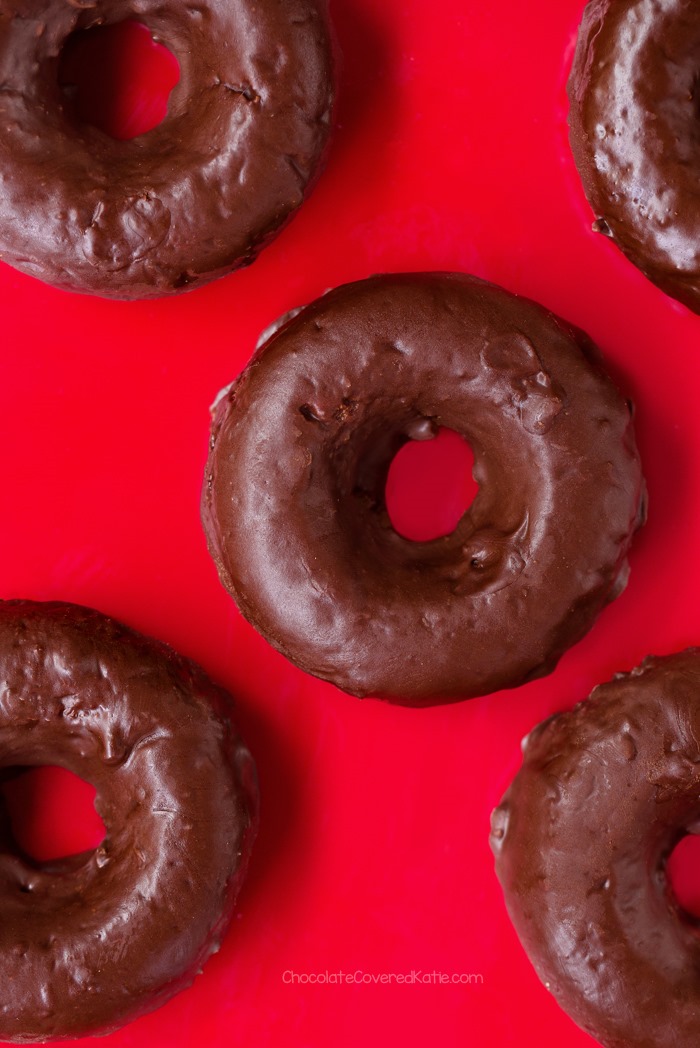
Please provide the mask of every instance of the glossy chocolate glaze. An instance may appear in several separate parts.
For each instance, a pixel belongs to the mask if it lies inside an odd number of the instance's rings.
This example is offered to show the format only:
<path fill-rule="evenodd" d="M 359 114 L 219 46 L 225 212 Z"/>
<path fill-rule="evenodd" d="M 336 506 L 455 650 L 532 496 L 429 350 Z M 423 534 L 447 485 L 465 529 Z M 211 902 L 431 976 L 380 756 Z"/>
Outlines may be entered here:
<path fill-rule="evenodd" d="M 539 976 L 564 1010 L 606 1048 L 692 1048 L 700 1042 L 700 942 L 697 919 L 682 911 L 666 879 L 666 861 L 681 837 L 700 830 L 700 648 L 663 658 L 648 658 L 641 667 L 596 689 L 588 700 L 540 725 L 524 740 L 524 764 L 493 816 L 491 841 L 511 920 Z"/>
<path fill-rule="evenodd" d="M 20 1043 L 105 1033 L 154 1008 L 191 983 L 210 954 L 217 950 L 230 920 L 257 823 L 257 787 L 253 760 L 230 723 L 230 698 L 198 668 L 162 644 L 142 636 L 93 611 L 62 603 L 0 602 L 0 764 L 3 769 L 45 764 L 62 765 L 96 786 L 96 808 L 106 827 L 106 838 L 95 851 L 43 865 L 30 861 L 16 846 L 4 808 L 0 818 L 0 1040 Z"/>
<path fill-rule="evenodd" d="M 594 0 L 585 9 L 569 84 L 571 145 L 585 192 L 596 216 L 596 228 L 613 239 L 628 258 L 665 292 L 700 313 L 700 200 L 696 176 L 700 163 L 700 97 L 697 90 L 700 67 L 700 6 L 686 0 Z"/>
<path fill-rule="evenodd" d="M 205 530 L 221 579 L 249 621 L 278 649 L 303 669 L 357 695 L 374 695 L 417 706 L 458 699 L 517 685 L 550 671 L 564 650 L 585 633 L 603 606 L 625 586 L 629 542 L 644 513 L 644 488 L 628 405 L 603 372 L 587 338 L 533 303 L 469 276 L 450 274 L 383 276 L 339 288 L 292 317 L 258 351 L 246 371 L 217 401 L 202 503 Z M 408 439 L 430 439 L 440 425 L 459 431 L 474 449 L 478 495 L 452 535 L 424 543 L 413 543 L 393 531 L 385 504 L 385 482 L 392 458 Z"/>
<path fill-rule="evenodd" d="M 333 92 L 331 50 L 323 0 L 92 0 L 88 3 L 47 0 L 0 0 L 0 259 L 59 288 L 125 299 L 153 297 L 201 285 L 249 262 L 302 201 L 316 174 L 328 139 Z M 167 117 L 156 129 L 126 142 L 115 141 L 97 129 L 78 123 L 58 83 L 58 62 L 64 42 L 72 32 L 133 18 L 142 21 L 180 62 L 180 81 L 171 94 Z"/>

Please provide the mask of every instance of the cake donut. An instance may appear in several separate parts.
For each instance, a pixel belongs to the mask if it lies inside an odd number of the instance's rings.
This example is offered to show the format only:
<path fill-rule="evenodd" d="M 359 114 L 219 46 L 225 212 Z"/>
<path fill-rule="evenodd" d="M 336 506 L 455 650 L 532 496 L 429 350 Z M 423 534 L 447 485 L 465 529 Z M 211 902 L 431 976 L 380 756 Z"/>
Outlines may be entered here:
<path fill-rule="evenodd" d="M 252 625 L 299 667 L 358 696 L 372 695 L 418 706 L 459 699 L 514 686 L 551 671 L 561 654 L 586 632 L 601 609 L 625 587 L 630 539 L 644 517 L 644 488 L 629 406 L 603 371 L 588 339 L 535 304 L 475 278 L 456 274 L 414 274 L 378 277 L 338 288 L 290 318 L 258 349 L 250 365 L 216 403 L 202 502 L 204 528 L 221 580 Z M 451 535 L 424 543 L 413 543 L 393 531 L 385 503 L 385 485 L 391 460 L 406 441 L 430 439 L 442 425 L 458 432 L 473 446 L 478 495 Z"/>
<path fill-rule="evenodd" d="M 696 174 L 700 159 L 698 65 L 700 58 L 700 8 L 687 0 L 592 0 L 585 9 L 568 86 L 570 102 L 570 141 L 585 193 L 596 215 L 595 228 L 613 240 L 624 253 L 655 284 L 693 310 L 700 313 L 700 203 Z"/>
<path fill-rule="evenodd" d="M 333 96 L 332 57 L 324 0 L 168 0 L 99 0 L 89 3 L 54 0 L 8 0 L 0 5 L 0 168 L 3 180 L 0 202 L 0 260 L 60 288 L 120 299 L 149 298 L 196 287 L 250 262 L 300 204 L 318 172 L 328 137 Z M 140 21 L 174 53 L 180 64 L 180 81 L 171 94 L 166 118 L 156 129 L 128 141 L 118 141 L 77 120 L 57 81 L 58 62 L 66 41 L 74 32 L 132 19 Z"/>
<path fill-rule="evenodd" d="M 697 919 L 681 909 L 666 878 L 666 861 L 680 839 L 700 829 L 700 648 L 667 657 L 647 659 L 639 668 L 595 689 L 588 700 L 540 725 L 525 739 L 523 765 L 492 818 L 491 842 L 510 917 L 541 980 L 575 1022 L 607 1048 L 684 1048 L 700 1041 L 700 987 L 697 976 L 700 954 Z"/>
<path fill-rule="evenodd" d="M 106 1033 L 158 1006 L 189 984 L 224 936 L 246 865 L 257 820 L 257 787 L 253 760 L 230 722 L 230 699 L 199 668 L 167 648 L 94 611 L 67 604 L 14 601 L 0 603 L 0 760 L 4 773 L 29 765 L 61 765 L 96 786 L 96 807 L 107 833 L 98 849 L 40 866 L 22 853 L 13 838 L 6 810 L 0 813 L 0 1040 L 21 1043 Z"/>

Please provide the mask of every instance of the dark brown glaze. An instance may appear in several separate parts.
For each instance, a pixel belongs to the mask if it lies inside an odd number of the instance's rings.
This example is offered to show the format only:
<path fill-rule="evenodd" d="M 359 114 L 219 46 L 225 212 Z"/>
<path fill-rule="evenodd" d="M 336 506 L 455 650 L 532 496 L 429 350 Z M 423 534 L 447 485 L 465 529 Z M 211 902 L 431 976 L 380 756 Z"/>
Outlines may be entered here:
<path fill-rule="evenodd" d="M 585 192 L 596 216 L 596 229 L 613 239 L 628 258 L 665 292 L 700 313 L 700 199 L 697 186 L 697 171 L 700 166 L 700 97 L 697 90 L 700 67 L 700 7 L 691 0 L 592 0 L 585 9 L 568 88 L 570 103 L 570 141 Z"/>
<path fill-rule="evenodd" d="M 585 1030 L 608 1048 L 694 1048 L 700 1041 L 700 942 L 697 919 L 682 911 L 666 879 L 666 861 L 679 839 L 700 829 L 700 649 L 690 649 L 678 655 L 647 659 L 641 667 L 594 690 L 589 700 L 541 724 L 524 741 L 524 764 L 493 816 L 491 842 L 509 913 L 522 943 L 540 977 L 565 1011 Z"/>
<path fill-rule="evenodd" d="M 588 340 L 537 305 L 471 277 L 452 273 L 378 277 L 337 289 L 294 316 L 270 337 L 235 384 L 221 396 L 215 413 L 202 504 L 204 527 L 222 581 L 256 629 L 298 666 L 354 694 L 379 696 L 415 706 L 459 699 L 517 685 L 550 671 L 564 650 L 585 634 L 602 607 L 625 587 L 629 541 L 644 514 L 644 488 L 629 407 L 601 369 Z M 474 449 L 478 495 L 452 535 L 422 544 L 405 540 L 392 529 L 385 503 L 385 482 L 393 456 L 408 439 L 429 439 L 441 425 L 461 433 Z"/>
<path fill-rule="evenodd" d="M 198 286 L 250 262 L 302 201 L 318 171 L 328 137 L 333 93 L 331 52 L 324 0 L 100 0 L 88 3 L 51 0 L 0 0 L 0 259 L 59 288 L 124 299 L 153 297 Z M 171 95 L 166 119 L 156 129 L 126 142 L 115 141 L 97 129 L 78 123 L 58 85 L 58 60 L 70 33 L 131 18 L 143 22 L 180 62 L 180 81 Z"/>
<path fill-rule="evenodd" d="M 257 823 L 257 787 L 253 760 L 230 723 L 230 698 L 198 668 L 162 644 L 142 636 L 94 611 L 64 603 L 0 602 L 0 766 L 61 765 L 97 787 L 96 808 L 106 827 L 106 838 L 95 851 L 41 866 L 20 853 L 3 816 L 0 826 L 0 1040 L 22 1043 L 108 1032 L 154 1008 L 191 983 L 210 954 L 217 950 L 230 920 Z"/>

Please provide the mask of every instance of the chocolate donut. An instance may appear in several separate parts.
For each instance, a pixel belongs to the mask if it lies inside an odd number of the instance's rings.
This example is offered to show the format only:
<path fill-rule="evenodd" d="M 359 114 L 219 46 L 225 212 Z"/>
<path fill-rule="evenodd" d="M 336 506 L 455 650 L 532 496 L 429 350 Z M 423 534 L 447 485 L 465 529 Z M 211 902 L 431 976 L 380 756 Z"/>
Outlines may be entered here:
<path fill-rule="evenodd" d="M 192 663 L 97 612 L 67 604 L 13 601 L 0 603 L 0 762 L 4 772 L 29 765 L 61 765 L 96 786 L 96 808 L 105 825 L 106 837 L 97 850 L 40 866 L 21 853 L 13 837 L 6 811 L 0 814 L 0 1039 L 19 1043 L 106 1033 L 154 1008 L 189 984 L 224 936 L 246 865 L 257 819 L 257 788 L 253 761 L 230 723 L 230 699 Z"/>
<path fill-rule="evenodd" d="M 510 916 L 523 945 L 544 984 L 574 1021 L 608 1048 L 694 1047 L 700 1040 L 700 1005 L 698 920 L 681 909 L 666 879 L 666 860 L 681 838 L 700 829 L 700 648 L 667 657 L 647 659 L 641 667 L 594 690 L 589 700 L 541 724 L 524 741 L 524 764 L 492 818 L 491 844 Z"/>
<path fill-rule="evenodd" d="M 87 3 L 52 0 L 8 0 L 0 6 L 0 259 L 59 288 L 124 299 L 148 298 L 198 286 L 252 261 L 259 250 L 301 203 L 318 169 L 328 136 L 333 92 L 330 47 L 324 0 L 171 0 L 97 0 Z M 181 78 L 170 98 L 167 118 L 156 129 L 128 141 L 115 141 L 95 128 L 79 123 L 58 84 L 58 61 L 67 38 L 75 32 L 132 18 L 141 21 L 174 53 L 180 64 Z"/>
<path fill-rule="evenodd" d="M 700 313 L 700 199 L 697 188 L 697 170 L 700 163 L 698 72 L 700 65 L 700 10 L 697 4 L 681 0 L 594 0 L 585 9 L 568 88 L 570 103 L 570 141 L 585 192 L 597 218 L 594 228 L 613 239 L 627 257 L 655 284 L 693 310 Z"/>
<path fill-rule="evenodd" d="M 450 274 L 384 276 L 341 287 L 292 317 L 262 345 L 243 375 L 218 399 L 202 502 L 204 528 L 221 580 L 255 628 L 298 666 L 349 691 L 421 706 L 515 686 L 550 671 L 564 650 L 586 633 L 601 608 L 625 587 L 629 541 L 644 514 L 644 489 L 629 407 L 601 369 L 587 338 L 533 303 L 469 276 Z M 457 431 L 473 446 L 478 495 L 452 534 L 427 543 L 413 543 L 393 531 L 385 503 L 385 486 L 391 459 L 409 439 L 430 439 L 441 425 Z"/>

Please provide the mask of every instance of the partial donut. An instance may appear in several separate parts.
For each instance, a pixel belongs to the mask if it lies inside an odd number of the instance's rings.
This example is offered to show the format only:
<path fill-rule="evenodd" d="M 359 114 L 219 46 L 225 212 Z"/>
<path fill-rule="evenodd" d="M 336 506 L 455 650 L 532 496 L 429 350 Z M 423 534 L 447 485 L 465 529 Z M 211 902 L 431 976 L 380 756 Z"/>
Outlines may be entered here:
<path fill-rule="evenodd" d="M 92 4 L 51 0 L 10 0 L 0 6 L 0 260 L 60 288 L 122 299 L 148 298 L 194 288 L 250 262 L 300 204 L 317 174 L 328 138 L 333 94 L 332 58 L 324 0 L 169 0 L 101 0 Z M 181 77 L 171 96 L 166 119 L 154 130 L 127 141 L 116 141 L 94 127 L 79 123 L 58 84 L 58 61 L 67 38 L 75 32 L 134 18 L 144 23 L 179 59 Z"/>
<path fill-rule="evenodd" d="M 700 829 L 700 649 L 690 649 L 678 655 L 647 659 L 639 668 L 595 689 L 588 700 L 540 725 L 524 740 L 524 764 L 492 817 L 491 844 L 511 920 L 541 980 L 575 1022 L 607 1048 L 686 1048 L 700 1040 L 700 944 L 697 919 L 681 909 L 666 879 L 666 861 L 681 838 Z"/>
<path fill-rule="evenodd" d="M 6 810 L 0 814 L 0 1040 L 21 1043 L 106 1033 L 157 1007 L 191 983 L 210 954 L 217 950 L 230 920 L 257 823 L 257 787 L 253 760 L 230 722 L 230 698 L 188 660 L 94 611 L 67 604 L 14 601 L 0 603 L 0 765 L 5 771 L 29 765 L 61 765 L 96 787 L 96 806 L 107 833 L 97 850 L 42 865 L 24 856 L 14 840 Z"/>
<path fill-rule="evenodd" d="M 700 162 L 700 97 L 698 90 L 700 64 L 700 8 L 685 0 L 592 0 L 585 9 L 569 83 L 571 145 L 586 195 L 596 215 L 595 228 L 611 238 L 631 261 L 655 284 L 696 312 L 700 312 L 700 199 L 696 175 Z"/>
<path fill-rule="evenodd" d="M 341 287 L 292 317 L 271 335 L 236 382 L 222 394 L 216 406 L 202 504 L 205 532 L 222 581 L 253 626 L 296 665 L 354 694 L 379 696 L 414 706 L 459 699 L 514 686 L 551 671 L 561 654 L 587 631 L 602 607 L 625 587 L 630 539 L 644 516 L 644 487 L 629 406 L 603 372 L 589 340 L 537 305 L 474 278 L 455 274 L 383 276 Z M 416 544 L 394 532 L 385 505 L 385 485 L 392 458 L 409 439 L 430 439 L 441 425 L 459 432 L 473 447 L 479 493 L 451 536 Z"/>

